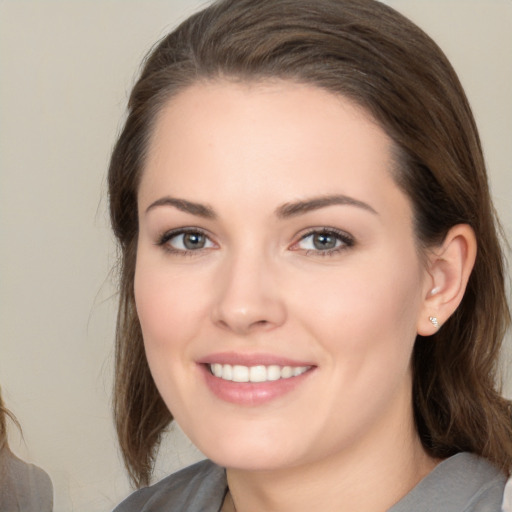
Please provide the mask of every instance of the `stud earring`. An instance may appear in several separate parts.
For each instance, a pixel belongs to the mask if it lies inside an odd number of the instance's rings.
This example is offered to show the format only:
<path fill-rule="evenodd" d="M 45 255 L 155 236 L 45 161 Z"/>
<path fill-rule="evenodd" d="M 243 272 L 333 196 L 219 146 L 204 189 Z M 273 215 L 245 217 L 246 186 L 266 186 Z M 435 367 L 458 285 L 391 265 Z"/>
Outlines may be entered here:
<path fill-rule="evenodd" d="M 440 290 L 440 288 L 438 287 L 433 288 L 430 292 L 431 297 L 432 296 L 437 294 Z"/>
<path fill-rule="evenodd" d="M 431 316 L 430 315 L 429 320 L 434 326 L 437 330 L 439 327 L 439 323 L 437 317 L 433 316 Z"/>

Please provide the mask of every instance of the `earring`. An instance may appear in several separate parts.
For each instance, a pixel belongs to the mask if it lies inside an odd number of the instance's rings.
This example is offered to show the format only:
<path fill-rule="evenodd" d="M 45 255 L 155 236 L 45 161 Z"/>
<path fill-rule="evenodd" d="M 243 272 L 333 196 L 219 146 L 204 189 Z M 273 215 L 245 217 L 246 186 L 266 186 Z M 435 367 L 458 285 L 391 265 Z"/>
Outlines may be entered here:
<path fill-rule="evenodd" d="M 433 316 L 431 316 L 430 315 L 429 320 L 434 326 L 437 330 L 439 327 L 439 323 L 437 317 Z"/>
<path fill-rule="evenodd" d="M 432 296 L 437 294 L 440 290 L 440 288 L 438 287 L 433 288 L 430 292 L 431 297 Z"/>

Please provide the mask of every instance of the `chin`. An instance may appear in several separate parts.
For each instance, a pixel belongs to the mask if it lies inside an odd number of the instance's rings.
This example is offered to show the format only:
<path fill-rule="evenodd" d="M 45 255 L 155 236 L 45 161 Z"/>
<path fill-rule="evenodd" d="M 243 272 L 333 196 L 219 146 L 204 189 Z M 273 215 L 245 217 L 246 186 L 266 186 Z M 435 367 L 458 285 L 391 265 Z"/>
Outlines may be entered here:
<path fill-rule="evenodd" d="M 222 467 L 246 471 L 272 471 L 297 465 L 296 455 L 292 458 L 286 454 L 278 453 L 274 450 L 271 450 L 272 453 L 261 453 L 261 450 L 253 449 L 244 446 L 244 450 L 214 450 L 209 454 L 205 454 L 211 460 Z"/>
<path fill-rule="evenodd" d="M 193 442 L 205 456 L 222 467 L 253 471 L 273 470 L 294 465 L 298 463 L 297 459 L 299 454 L 298 445 L 289 435 L 281 436 L 275 431 L 268 435 L 262 429 L 254 428 L 244 429 L 240 426 L 234 428 L 218 429 L 208 429 L 208 432 L 191 432 L 189 436 Z"/>

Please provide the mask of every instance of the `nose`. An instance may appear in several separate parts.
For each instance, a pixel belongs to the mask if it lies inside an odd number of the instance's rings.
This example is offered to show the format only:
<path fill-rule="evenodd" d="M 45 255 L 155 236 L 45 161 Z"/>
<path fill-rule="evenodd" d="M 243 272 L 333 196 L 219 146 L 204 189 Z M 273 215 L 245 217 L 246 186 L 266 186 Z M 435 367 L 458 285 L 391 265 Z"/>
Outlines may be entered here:
<path fill-rule="evenodd" d="M 263 257 L 245 256 L 240 255 L 226 260 L 216 279 L 217 291 L 214 295 L 215 299 L 212 309 L 212 321 L 219 327 L 240 335 L 247 335 L 254 332 L 270 330 L 284 324 L 286 317 L 286 311 L 282 289 L 279 288 L 278 269 L 273 267 L 272 263 Z"/>

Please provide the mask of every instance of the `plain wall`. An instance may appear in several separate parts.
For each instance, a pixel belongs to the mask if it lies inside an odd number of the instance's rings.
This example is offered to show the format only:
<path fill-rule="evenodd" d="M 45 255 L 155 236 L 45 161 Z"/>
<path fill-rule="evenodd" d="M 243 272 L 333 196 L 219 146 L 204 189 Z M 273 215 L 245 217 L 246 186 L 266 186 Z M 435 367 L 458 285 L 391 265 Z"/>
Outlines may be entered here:
<path fill-rule="evenodd" d="M 13 451 L 44 468 L 55 483 L 55 512 L 108 510 L 129 492 L 112 425 L 110 409 L 113 334 L 116 308 L 113 275 L 116 254 L 108 226 L 105 179 L 109 154 L 122 120 L 127 96 L 142 57 L 154 42 L 203 2 L 187 0 L 92 0 L 86 1 L 0 0 L 0 381 L 5 401 L 23 425 L 24 442 L 13 429 L 11 437 Z M 432 35 L 453 62 L 473 106 L 483 142 L 493 194 L 508 237 L 512 241 L 512 2 L 508 0 L 389 0 L 389 4 L 401 10 Z M 180 435 L 167 439 L 157 472 L 158 477 L 199 457 Z M 511 379 L 507 379 L 507 394 L 512 395 Z"/>

